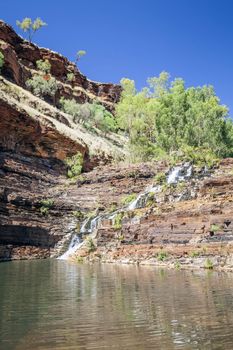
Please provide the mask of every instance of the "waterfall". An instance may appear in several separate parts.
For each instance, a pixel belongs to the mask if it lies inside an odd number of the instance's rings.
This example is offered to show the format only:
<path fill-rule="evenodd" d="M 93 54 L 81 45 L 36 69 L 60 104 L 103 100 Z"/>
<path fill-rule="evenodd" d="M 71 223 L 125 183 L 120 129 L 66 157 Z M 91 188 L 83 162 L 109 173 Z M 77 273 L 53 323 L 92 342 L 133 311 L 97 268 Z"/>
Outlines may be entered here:
<path fill-rule="evenodd" d="M 145 208 L 148 199 L 151 193 L 152 194 L 160 193 L 162 188 L 160 185 L 151 185 L 146 188 L 144 192 L 138 195 L 138 197 L 125 208 L 123 210 L 119 209 L 114 212 L 110 214 L 99 214 L 93 218 L 89 218 L 84 221 L 82 225 L 79 233 L 74 235 L 69 245 L 68 250 L 58 259 L 67 259 L 79 249 L 83 245 L 82 234 L 91 234 L 100 226 L 103 219 L 106 219 L 114 221 L 116 215 L 124 211 L 132 211 L 136 209 Z M 182 181 L 185 181 L 191 177 L 193 169 L 191 163 L 185 163 L 171 169 L 168 174 L 166 179 L 166 183 L 170 185 L 175 184 Z M 136 224 L 137 220 L 133 219 Z"/>
<path fill-rule="evenodd" d="M 76 234 L 75 234 L 72 239 L 70 243 L 67 251 L 58 258 L 59 259 L 66 260 L 68 258 L 81 246 L 82 242 L 80 237 Z"/>
<path fill-rule="evenodd" d="M 188 179 L 192 176 L 192 165 L 189 163 L 184 163 L 184 164 L 177 166 L 171 169 L 167 177 L 167 184 L 176 184 L 179 182 L 184 181 Z"/>

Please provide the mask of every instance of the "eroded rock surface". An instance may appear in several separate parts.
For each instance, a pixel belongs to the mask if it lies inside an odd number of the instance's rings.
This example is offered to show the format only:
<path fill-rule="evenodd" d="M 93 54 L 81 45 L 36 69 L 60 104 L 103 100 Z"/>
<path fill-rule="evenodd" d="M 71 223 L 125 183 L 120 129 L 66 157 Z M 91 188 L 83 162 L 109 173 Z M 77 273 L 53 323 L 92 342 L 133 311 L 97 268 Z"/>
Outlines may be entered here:
<path fill-rule="evenodd" d="M 80 103 L 97 100 L 103 104 L 107 109 L 112 110 L 114 109 L 114 103 L 118 102 L 122 91 L 120 85 L 108 83 L 100 83 L 89 80 L 81 73 L 75 65 L 62 55 L 44 48 L 40 48 L 34 44 L 27 41 L 18 36 L 11 26 L 0 20 L 0 47 L 5 59 L 5 64 L 2 70 L 2 74 L 17 84 L 25 88 L 25 83 L 28 78 L 30 78 L 33 72 L 36 68 L 36 61 L 48 59 L 51 65 L 51 74 L 60 82 L 59 91 L 56 97 L 56 101 L 59 101 L 60 97 L 63 96 L 67 98 L 74 98 Z M 68 73 L 74 73 L 74 80 L 72 83 L 68 82 L 67 77 Z"/>

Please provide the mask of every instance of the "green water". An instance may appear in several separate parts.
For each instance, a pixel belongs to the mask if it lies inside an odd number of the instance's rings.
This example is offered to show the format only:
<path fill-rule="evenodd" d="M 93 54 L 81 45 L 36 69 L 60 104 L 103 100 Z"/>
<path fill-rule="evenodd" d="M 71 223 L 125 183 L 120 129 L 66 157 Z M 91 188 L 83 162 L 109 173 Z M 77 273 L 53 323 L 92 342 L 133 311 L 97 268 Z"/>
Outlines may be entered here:
<path fill-rule="evenodd" d="M 136 350 L 149 349 L 216 349 L 233 350 L 233 274 L 200 271 L 196 272 L 181 271 L 158 270 L 148 267 L 143 267 L 107 265 L 77 265 L 63 261 L 49 260 L 43 261 L 8 262 L 0 264 L 0 350 L 26 350 L 73 349 L 77 350 L 106 349 Z"/>

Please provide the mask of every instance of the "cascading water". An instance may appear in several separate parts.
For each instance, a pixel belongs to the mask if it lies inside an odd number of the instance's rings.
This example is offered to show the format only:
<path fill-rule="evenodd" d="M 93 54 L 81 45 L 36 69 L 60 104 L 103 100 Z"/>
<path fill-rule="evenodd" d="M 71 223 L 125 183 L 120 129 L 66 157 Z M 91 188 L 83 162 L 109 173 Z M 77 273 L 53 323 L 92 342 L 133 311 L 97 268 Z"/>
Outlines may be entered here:
<path fill-rule="evenodd" d="M 193 168 L 191 164 L 189 163 L 184 163 L 183 165 L 177 166 L 171 169 L 167 177 L 167 184 L 176 184 L 179 182 L 184 181 L 188 179 L 192 176 L 192 170 Z"/>
<path fill-rule="evenodd" d="M 150 186 L 146 188 L 145 192 L 138 195 L 138 197 L 123 210 L 118 210 L 108 215 L 105 214 L 101 215 L 98 214 L 96 217 L 85 220 L 81 227 L 79 234 L 74 234 L 67 251 L 58 259 L 67 259 L 73 254 L 82 246 L 83 242 L 81 238 L 82 234 L 91 234 L 100 226 L 103 219 L 112 220 L 114 223 L 114 218 L 123 211 L 131 211 L 145 207 L 150 194 L 155 194 L 161 192 L 161 188 L 160 184 L 155 186 Z M 185 163 L 175 167 L 170 170 L 167 176 L 166 181 L 168 185 L 176 184 L 179 182 L 188 180 L 192 175 L 192 171 L 193 169 L 191 163 Z M 134 222 L 137 223 L 137 220 Z"/>

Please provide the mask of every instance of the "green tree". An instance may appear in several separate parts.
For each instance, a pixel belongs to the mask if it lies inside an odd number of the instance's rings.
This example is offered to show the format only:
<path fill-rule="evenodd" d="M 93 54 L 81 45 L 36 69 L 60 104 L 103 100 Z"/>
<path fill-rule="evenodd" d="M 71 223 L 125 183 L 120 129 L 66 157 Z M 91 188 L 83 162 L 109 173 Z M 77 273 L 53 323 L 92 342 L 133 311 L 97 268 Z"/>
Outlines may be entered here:
<path fill-rule="evenodd" d="M 233 125 L 232 121 L 228 116 L 228 110 L 226 106 L 220 104 L 220 100 L 216 95 L 212 86 L 195 87 L 185 88 L 185 82 L 181 79 L 176 79 L 170 82 L 170 77 L 168 73 L 162 72 L 158 77 L 148 78 L 149 87 L 144 88 L 137 93 L 134 81 L 127 79 L 123 79 L 121 83 L 123 90 L 120 101 L 116 107 L 116 117 L 120 127 L 129 135 L 131 153 L 135 155 L 137 159 L 148 159 L 164 157 L 178 151 L 186 152 L 190 146 L 196 153 L 198 149 L 206 154 L 212 154 L 212 158 L 229 156 L 233 155 Z"/>
<path fill-rule="evenodd" d="M 31 18 L 25 17 L 21 22 L 18 20 L 16 21 L 16 25 L 28 35 L 28 39 L 31 44 L 32 40 L 32 39 L 36 32 L 41 28 L 47 25 L 46 23 L 42 21 L 38 16 L 33 22 Z"/>
<path fill-rule="evenodd" d="M 86 55 L 86 51 L 84 50 L 79 50 L 76 55 L 76 63 L 84 56 Z"/>

